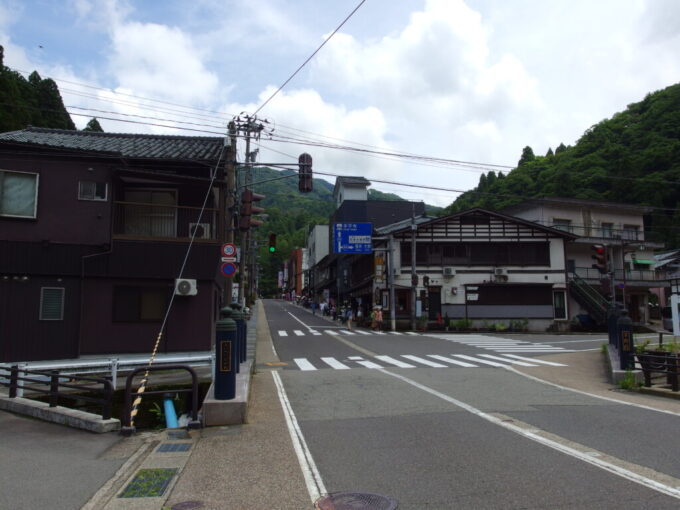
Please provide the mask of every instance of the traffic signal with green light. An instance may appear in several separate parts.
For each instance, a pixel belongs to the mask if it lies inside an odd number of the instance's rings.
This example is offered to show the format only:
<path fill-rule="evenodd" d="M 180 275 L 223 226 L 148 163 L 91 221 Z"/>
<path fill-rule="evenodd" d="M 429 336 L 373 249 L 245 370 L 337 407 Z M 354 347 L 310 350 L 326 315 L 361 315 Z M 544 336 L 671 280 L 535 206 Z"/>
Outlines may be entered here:
<path fill-rule="evenodd" d="M 272 254 L 276 252 L 276 234 L 270 232 L 269 236 L 268 251 Z"/>

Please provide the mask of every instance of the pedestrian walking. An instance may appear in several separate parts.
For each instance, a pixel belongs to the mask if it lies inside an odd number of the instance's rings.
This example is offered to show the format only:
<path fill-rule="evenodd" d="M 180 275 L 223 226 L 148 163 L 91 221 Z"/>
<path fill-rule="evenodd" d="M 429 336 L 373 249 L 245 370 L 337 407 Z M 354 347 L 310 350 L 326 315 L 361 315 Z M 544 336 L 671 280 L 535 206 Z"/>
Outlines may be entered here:
<path fill-rule="evenodd" d="M 345 318 L 348 330 L 350 330 L 351 332 L 352 326 L 353 312 L 351 306 L 347 306 L 345 313 Z"/>
<path fill-rule="evenodd" d="M 381 307 L 377 307 L 376 311 L 375 312 L 375 318 L 377 329 L 377 331 L 382 331 L 383 315 Z"/>

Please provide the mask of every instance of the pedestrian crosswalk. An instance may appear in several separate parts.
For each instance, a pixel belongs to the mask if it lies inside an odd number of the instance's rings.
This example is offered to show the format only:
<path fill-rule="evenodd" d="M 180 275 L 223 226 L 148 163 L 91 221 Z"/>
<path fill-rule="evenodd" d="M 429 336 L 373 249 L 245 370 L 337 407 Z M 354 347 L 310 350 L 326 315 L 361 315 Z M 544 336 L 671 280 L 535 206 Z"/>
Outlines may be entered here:
<path fill-rule="evenodd" d="M 515 365 L 529 367 L 544 366 L 563 367 L 565 364 L 508 354 L 501 356 L 482 354 L 475 356 L 456 354 L 446 356 L 434 354 L 424 355 L 406 355 L 395 356 L 377 355 L 369 359 L 359 356 L 351 356 L 341 360 L 331 357 L 323 357 L 313 360 L 306 358 L 294 358 L 290 368 L 296 368 L 302 371 L 315 371 L 324 369 L 345 370 L 362 367 L 372 369 L 397 368 L 476 368 L 483 367 L 506 368 Z"/>
<path fill-rule="evenodd" d="M 455 334 L 432 334 L 429 335 L 449 341 L 477 348 L 494 351 L 500 353 L 549 353 L 572 352 L 574 351 L 558 347 L 553 346 L 543 343 L 536 343 L 517 339 L 498 337 L 494 337 L 485 335 Z"/>
<path fill-rule="evenodd" d="M 309 335 L 314 336 L 320 336 L 324 333 L 334 336 L 362 336 L 387 335 L 385 334 L 400 336 L 419 336 L 419 334 L 414 332 L 398 332 L 370 331 L 358 329 L 350 330 L 338 328 L 334 329 L 325 329 L 321 331 L 311 328 L 303 330 L 294 330 L 290 331 L 286 330 L 278 330 L 277 332 L 279 337 L 300 336 L 305 336 Z"/>

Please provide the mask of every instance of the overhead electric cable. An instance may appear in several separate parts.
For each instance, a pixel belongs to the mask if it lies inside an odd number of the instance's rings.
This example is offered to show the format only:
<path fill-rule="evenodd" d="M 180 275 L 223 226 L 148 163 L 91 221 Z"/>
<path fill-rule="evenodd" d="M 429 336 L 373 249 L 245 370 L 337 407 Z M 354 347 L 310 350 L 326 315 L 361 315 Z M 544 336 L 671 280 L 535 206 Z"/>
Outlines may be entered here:
<path fill-rule="evenodd" d="M 354 9 L 340 24 L 321 44 L 297 69 L 268 99 L 253 113 L 253 117 L 268 104 L 299 72 L 331 39 L 339 30 L 354 14 L 365 2 L 367 0 L 361 0 L 357 6 Z"/>

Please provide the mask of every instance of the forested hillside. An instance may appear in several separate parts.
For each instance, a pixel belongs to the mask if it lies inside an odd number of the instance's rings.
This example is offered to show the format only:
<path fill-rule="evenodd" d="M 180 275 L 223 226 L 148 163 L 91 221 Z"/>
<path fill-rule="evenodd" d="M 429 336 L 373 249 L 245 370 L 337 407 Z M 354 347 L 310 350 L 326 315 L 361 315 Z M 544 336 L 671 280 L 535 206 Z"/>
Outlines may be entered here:
<path fill-rule="evenodd" d="M 650 94 L 643 101 L 629 105 L 626 110 L 589 128 L 574 146 L 567 147 L 561 144 L 555 151 L 549 150 L 545 156 L 535 156 L 530 147 L 525 147 L 517 168 L 506 175 L 492 171 L 482 175 L 476 188 L 461 195 L 446 211 L 453 212 L 477 206 L 497 210 L 531 197 L 566 197 L 653 206 L 657 208 L 649 220 L 653 232 L 670 247 L 680 247 L 680 83 Z"/>
<path fill-rule="evenodd" d="M 39 74 L 34 71 L 27 80 L 20 74 L 4 66 L 4 49 L 0 45 L 0 132 L 12 131 L 26 128 L 28 126 L 74 130 L 75 126 L 65 108 L 58 87 L 52 79 L 42 79 Z"/>

